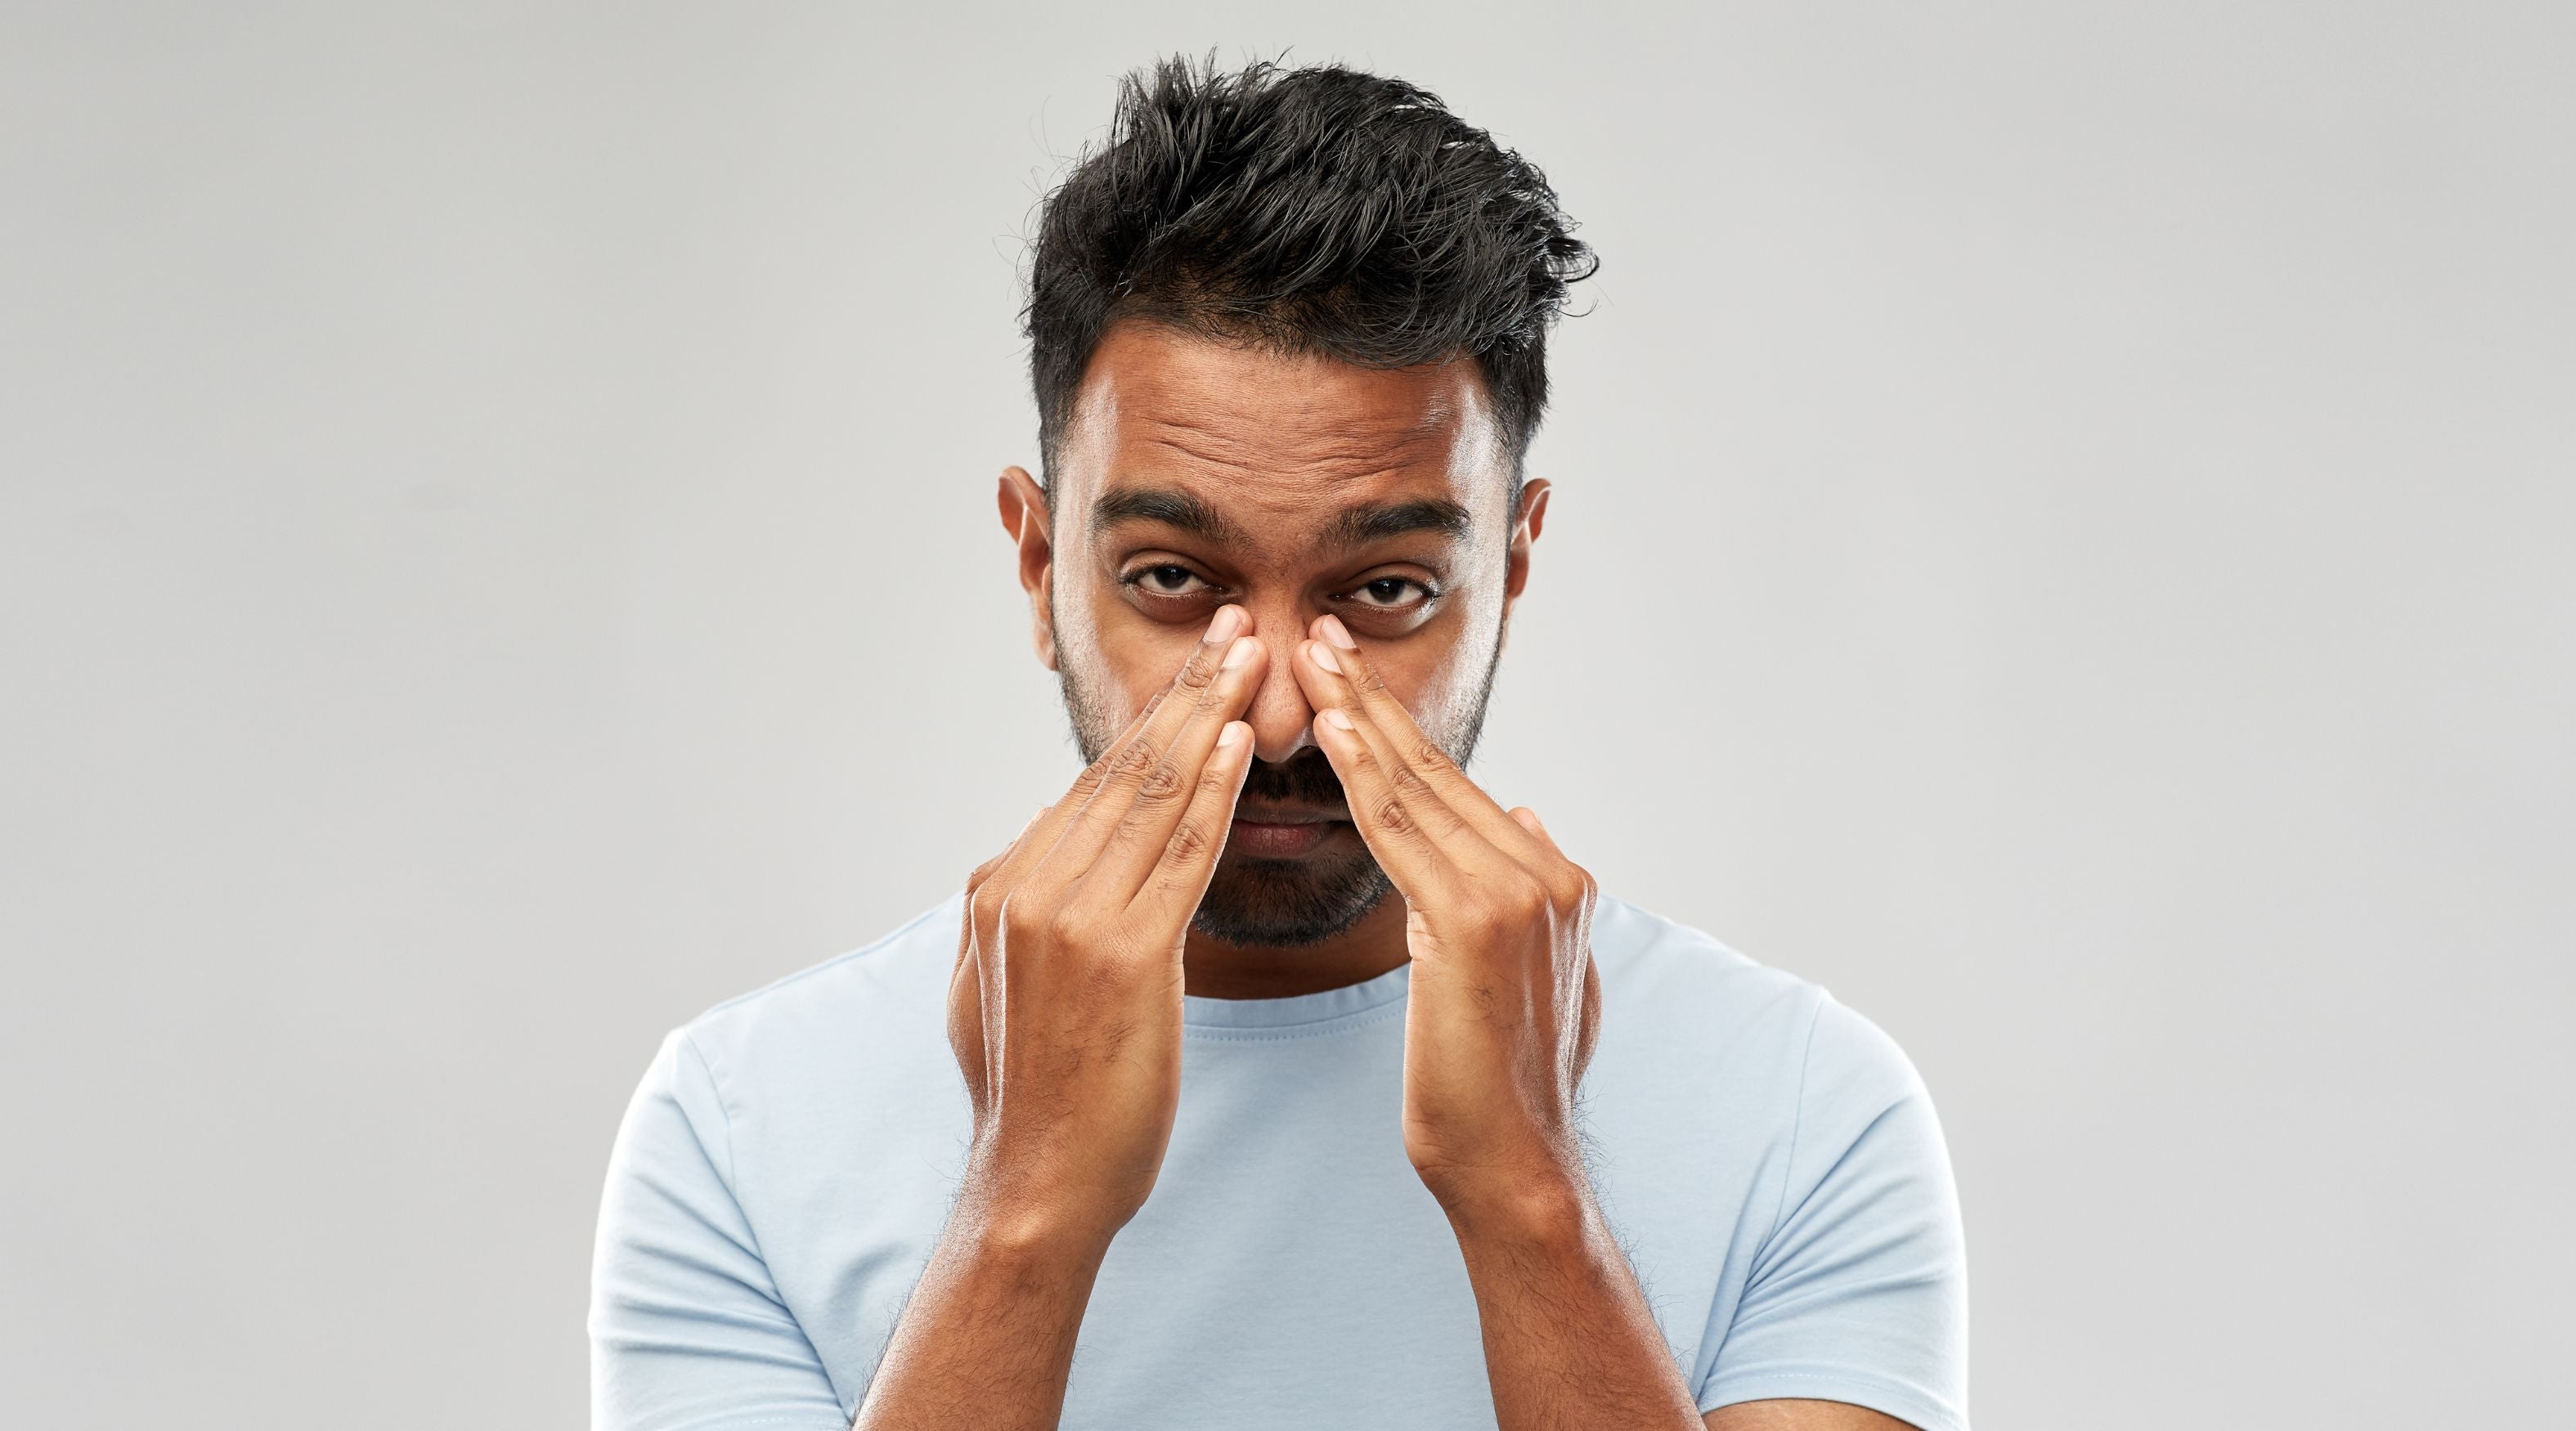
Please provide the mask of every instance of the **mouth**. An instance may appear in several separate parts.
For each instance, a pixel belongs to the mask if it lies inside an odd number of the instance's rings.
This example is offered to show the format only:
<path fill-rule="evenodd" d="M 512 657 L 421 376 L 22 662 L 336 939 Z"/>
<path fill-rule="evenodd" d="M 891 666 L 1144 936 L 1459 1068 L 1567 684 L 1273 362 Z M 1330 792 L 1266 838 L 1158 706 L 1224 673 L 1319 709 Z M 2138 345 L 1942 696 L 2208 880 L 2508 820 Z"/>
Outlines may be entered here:
<path fill-rule="evenodd" d="M 1229 834 L 1227 852 L 1254 858 L 1291 859 L 1307 855 L 1345 828 L 1350 828 L 1350 820 L 1331 812 L 1299 808 L 1239 806 Z"/>

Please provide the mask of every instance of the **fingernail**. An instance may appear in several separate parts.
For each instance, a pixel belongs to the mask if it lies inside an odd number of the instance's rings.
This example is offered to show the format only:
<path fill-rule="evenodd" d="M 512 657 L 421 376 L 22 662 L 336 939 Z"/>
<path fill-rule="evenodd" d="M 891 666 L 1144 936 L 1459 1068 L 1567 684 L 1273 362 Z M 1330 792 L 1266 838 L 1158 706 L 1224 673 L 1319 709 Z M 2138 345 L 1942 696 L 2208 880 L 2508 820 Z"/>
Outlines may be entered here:
<path fill-rule="evenodd" d="M 1251 637 L 1245 636 L 1236 638 L 1223 657 L 1222 668 L 1230 670 L 1246 665 L 1253 657 L 1260 644 Z"/>
<path fill-rule="evenodd" d="M 1309 656 L 1319 667 L 1337 674 L 1342 672 L 1337 660 L 1329 647 L 1320 642 L 1313 642 L 1309 644 Z"/>
<path fill-rule="evenodd" d="M 1229 749 L 1242 743 L 1250 734 L 1250 727 L 1242 722 L 1236 721 L 1227 723 L 1222 729 L 1216 743 L 1218 749 Z"/>
<path fill-rule="evenodd" d="M 1324 637 L 1334 645 L 1349 650 L 1357 650 L 1355 641 L 1336 617 L 1328 614 L 1321 618 L 1319 625 Z"/>
<path fill-rule="evenodd" d="M 1229 604 L 1223 607 L 1215 614 L 1203 639 L 1208 644 L 1216 644 L 1234 637 L 1239 632 L 1244 612 L 1238 605 Z"/>
<path fill-rule="evenodd" d="M 1328 708 L 1319 714 L 1319 719 L 1339 729 L 1347 731 L 1353 729 L 1353 723 L 1347 712 L 1340 708 Z"/>

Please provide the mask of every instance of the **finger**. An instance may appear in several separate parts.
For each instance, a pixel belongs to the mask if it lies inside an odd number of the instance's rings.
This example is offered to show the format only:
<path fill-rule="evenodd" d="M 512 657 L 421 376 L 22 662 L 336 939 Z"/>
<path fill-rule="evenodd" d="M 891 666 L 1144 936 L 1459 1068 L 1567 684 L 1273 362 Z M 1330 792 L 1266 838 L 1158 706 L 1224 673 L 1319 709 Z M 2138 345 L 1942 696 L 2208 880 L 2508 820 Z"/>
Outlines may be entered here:
<path fill-rule="evenodd" d="M 980 1111 L 989 1079 L 985 1041 L 982 980 L 976 959 L 962 956 L 953 972 L 946 1003 L 946 1019 L 949 1042 L 974 1106 Z"/>
<path fill-rule="evenodd" d="M 1322 639 L 1308 643 L 1308 653 L 1318 689 L 1309 688 L 1310 697 L 1341 706 L 1364 718 L 1363 732 L 1372 735 L 1400 784 L 1416 779 L 1497 849 L 1525 859 L 1539 848 L 1436 742 L 1426 736 L 1403 703 L 1397 699 L 1339 619 L 1327 614 L 1314 624 Z"/>
<path fill-rule="evenodd" d="M 1535 811 L 1525 806 L 1512 808 L 1507 814 L 1535 838 L 1544 843 L 1553 851 L 1555 846 Z"/>
<path fill-rule="evenodd" d="M 1573 1080 L 1578 1086 L 1598 1046 L 1601 1022 L 1601 984 L 1596 961 L 1588 957 L 1584 960 L 1583 989 L 1581 997 L 1579 1033 L 1574 1061 Z"/>
<path fill-rule="evenodd" d="M 1109 846 L 1133 806 L 1143 800 L 1152 819 L 1168 810 L 1174 815 L 1194 783 L 1219 728 L 1247 706 L 1263 653 L 1260 641 L 1238 633 L 1221 640 L 1203 640 L 1184 663 L 1159 707 L 1127 745 L 1111 759 L 1096 791 L 1066 825 L 1047 861 L 1048 881 L 1058 889 L 1083 876 Z M 1227 606 L 1211 624 L 1210 633 L 1243 632 L 1250 620 L 1240 607 Z M 1099 892 L 1122 907 L 1135 888 L 1132 882 Z M 1157 831 L 1135 871 L 1140 876 L 1162 836 Z"/>
<path fill-rule="evenodd" d="M 1409 805 L 1377 753 L 1359 732 L 1350 712 L 1340 707 L 1327 707 L 1316 716 L 1312 731 L 1343 786 L 1353 821 L 1378 862 L 1408 901 L 1419 905 L 1437 900 L 1456 887 L 1462 873 L 1416 809 Z"/>
<path fill-rule="evenodd" d="M 1541 857 L 1529 863 L 1547 883 L 1551 899 L 1563 908 L 1577 910 L 1587 932 L 1598 890 L 1589 873 L 1567 860 L 1535 811 L 1525 806 L 1509 810 L 1509 817 L 1527 831 L 1540 847 Z"/>
<path fill-rule="evenodd" d="M 1234 809 L 1252 759 L 1253 733 L 1248 723 L 1236 719 L 1224 725 L 1198 778 L 1191 800 L 1168 834 L 1159 856 L 1129 906 L 1136 924 L 1157 929 L 1182 927 L 1201 904 L 1229 835 Z"/>
<path fill-rule="evenodd" d="M 1045 810 L 997 875 L 1010 887 L 1048 857 L 1074 819 L 1093 800 L 1122 761 L 1133 759 L 1132 747 L 1147 735 L 1148 728 L 1168 703 L 1191 668 L 1186 663 L 1173 682 L 1154 694 L 1071 784 L 1064 796 Z M 1234 635 L 1249 626 L 1248 612 L 1230 604 L 1215 613 L 1192 659 L 1205 655 L 1212 647 L 1221 652 Z"/>
<path fill-rule="evenodd" d="M 1081 879 L 1088 897 L 1125 907 L 1166 856 L 1178 830 L 1203 795 L 1219 746 L 1229 732 L 1250 730 L 1238 720 L 1258 686 L 1266 653 L 1261 643 L 1247 636 L 1238 637 L 1207 700 L 1177 732 L 1158 768 L 1135 787 L 1126 808 Z"/>
<path fill-rule="evenodd" d="M 1388 731 L 1355 696 L 1347 673 L 1353 665 L 1347 653 L 1335 651 L 1319 640 L 1302 642 L 1298 657 L 1302 677 L 1319 709 L 1342 712 L 1376 757 L 1394 791 L 1414 817 L 1436 840 L 1453 845 L 1452 858 L 1471 869 L 1487 868 L 1499 862 L 1529 860 L 1542 853 L 1539 846 L 1471 783 L 1465 785 L 1465 799 L 1454 799 L 1444 793 L 1407 754 L 1416 746 L 1437 753 L 1398 702 L 1394 714 L 1404 722 L 1403 735 Z"/>
<path fill-rule="evenodd" d="M 966 879 L 958 949 L 946 1003 L 947 1026 L 950 1042 L 973 1100 L 980 1108 L 988 1082 L 985 1058 L 983 987 L 975 904 L 976 896 L 1015 851 L 1024 846 L 1050 807 L 1041 806 L 1005 850 L 980 864 Z"/>
<path fill-rule="evenodd" d="M 978 893 L 989 880 L 1004 867 L 1010 856 L 1028 842 L 1031 834 L 1051 809 L 1042 805 L 1003 851 L 978 865 L 967 878 L 964 889 L 965 912 L 960 924 L 960 939 L 957 957 L 961 964 L 969 961 L 975 940 L 974 902 Z"/>

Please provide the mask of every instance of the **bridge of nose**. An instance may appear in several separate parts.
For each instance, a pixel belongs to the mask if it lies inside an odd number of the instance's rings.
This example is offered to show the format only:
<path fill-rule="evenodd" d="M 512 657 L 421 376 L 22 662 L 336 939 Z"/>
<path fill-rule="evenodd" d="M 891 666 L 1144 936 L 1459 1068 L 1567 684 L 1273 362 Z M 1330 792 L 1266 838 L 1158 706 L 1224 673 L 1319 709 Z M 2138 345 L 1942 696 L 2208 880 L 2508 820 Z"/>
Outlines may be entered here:
<path fill-rule="evenodd" d="M 1311 724 L 1314 714 L 1305 693 L 1295 678 L 1291 662 L 1298 644 L 1306 638 L 1308 625 L 1320 612 L 1306 609 L 1302 603 L 1282 601 L 1246 607 L 1254 619 L 1254 636 L 1264 644 L 1268 658 L 1261 683 L 1243 717 L 1253 728 L 1255 756 L 1263 761 L 1282 762 L 1312 743 Z"/>

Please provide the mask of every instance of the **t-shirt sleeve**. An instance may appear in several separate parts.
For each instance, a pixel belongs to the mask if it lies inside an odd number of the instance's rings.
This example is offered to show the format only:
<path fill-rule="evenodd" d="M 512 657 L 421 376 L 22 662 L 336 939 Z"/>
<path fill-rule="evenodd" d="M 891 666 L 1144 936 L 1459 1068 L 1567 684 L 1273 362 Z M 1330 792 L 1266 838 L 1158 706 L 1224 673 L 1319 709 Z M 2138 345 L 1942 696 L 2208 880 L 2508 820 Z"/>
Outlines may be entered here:
<path fill-rule="evenodd" d="M 848 1421 L 814 1347 L 780 1297 L 735 1192 L 726 1116 L 710 1067 L 683 1030 L 668 1037 L 629 1105 L 610 1160 L 595 1246 L 590 1313 L 592 1431 L 843 1431 Z"/>
<path fill-rule="evenodd" d="M 1919 1075 L 1896 1044 L 1868 1020 L 1825 997 L 1810 1035 L 1779 1211 L 1753 1263 L 1731 1325 L 1710 1328 L 1721 1347 L 1697 1399 L 1701 1409 L 1774 1398 L 1823 1399 L 1865 1406 L 1929 1431 L 1966 1431 L 1967 1304 L 1964 1241 L 1952 1172 L 1937 1117 Z"/>

